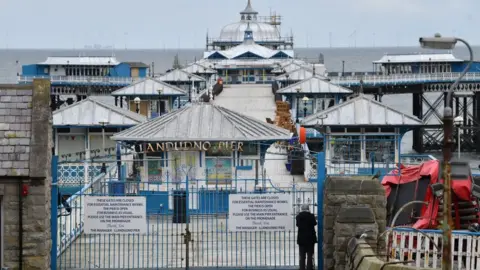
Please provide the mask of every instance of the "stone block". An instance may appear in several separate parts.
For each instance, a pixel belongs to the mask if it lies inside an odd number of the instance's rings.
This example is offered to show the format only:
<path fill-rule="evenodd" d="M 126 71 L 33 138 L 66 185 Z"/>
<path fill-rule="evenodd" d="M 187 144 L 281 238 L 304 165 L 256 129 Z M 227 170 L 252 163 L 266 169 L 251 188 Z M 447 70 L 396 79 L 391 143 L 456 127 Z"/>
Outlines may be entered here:
<path fill-rule="evenodd" d="M 375 221 L 375 217 L 374 213 L 371 208 L 365 207 L 360 207 L 356 206 L 358 207 L 342 207 L 338 214 L 336 221 L 338 223 L 348 223 L 352 224 L 363 223 L 374 223 Z"/>

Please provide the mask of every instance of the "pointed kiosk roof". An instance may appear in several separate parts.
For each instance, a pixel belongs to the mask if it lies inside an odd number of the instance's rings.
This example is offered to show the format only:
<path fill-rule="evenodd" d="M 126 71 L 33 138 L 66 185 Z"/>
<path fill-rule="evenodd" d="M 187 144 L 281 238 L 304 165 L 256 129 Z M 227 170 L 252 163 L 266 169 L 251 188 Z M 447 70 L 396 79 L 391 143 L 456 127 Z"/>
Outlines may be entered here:
<path fill-rule="evenodd" d="M 133 126 L 146 121 L 146 117 L 137 113 L 102 102 L 91 97 L 88 97 L 81 101 L 53 112 L 53 127 L 66 126 L 96 127 L 101 126 L 100 122 L 107 120 L 109 122 L 106 126 L 125 127 Z"/>
<path fill-rule="evenodd" d="M 289 80 L 294 81 L 300 81 L 313 77 L 313 70 L 306 68 L 302 67 L 293 71 L 280 75 L 275 78 L 278 81 L 285 81 Z M 288 80 L 287 77 L 287 73 L 288 75 Z"/>
<path fill-rule="evenodd" d="M 197 82 L 202 81 L 206 81 L 205 79 L 197 75 L 193 74 L 192 74 L 181 69 L 175 69 L 163 75 L 156 78 L 158 80 L 168 82 L 178 82 L 176 81 L 183 82 L 190 82 L 192 81 Z M 191 77 L 190 79 L 187 77 Z"/>
<path fill-rule="evenodd" d="M 377 101 L 371 99 L 362 94 L 357 97 L 307 117 L 300 123 L 304 126 L 313 126 L 319 124 L 326 126 L 378 126 L 391 126 L 395 127 L 410 126 L 418 126 L 423 125 L 423 121 L 414 116 L 403 113 Z"/>
<path fill-rule="evenodd" d="M 207 67 L 195 62 L 182 69 L 182 70 L 191 74 L 215 74 L 218 72 L 213 69 L 208 67 Z"/>
<path fill-rule="evenodd" d="M 151 78 L 147 78 L 140 81 L 134 83 L 130 85 L 115 91 L 110 94 L 113 96 L 159 96 L 158 90 L 162 88 L 162 96 L 183 96 L 187 94 L 184 90 L 177 87 L 156 79 Z"/>
<path fill-rule="evenodd" d="M 316 75 L 311 77 L 297 83 L 288 86 L 277 91 L 277 93 L 281 94 L 341 94 L 351 94 L 352 90 L 346 88 L 332 83 L 328 81 L 323 77 L 319 75 Z M 301 89 L 299 93 L 297 91 L 297 89 Z"/>
<path fill-rule="evenodd" d="M 156 142 L 193 141 L 271 141 L 288 140 L 291 138 L 290 131 L 276 126 L 233 111 L 226 108 L 209 103 L 200 102 L 190 104 L 182 108 L 151 120 L 116 134 L 111 139 L 121 141 Z"/>

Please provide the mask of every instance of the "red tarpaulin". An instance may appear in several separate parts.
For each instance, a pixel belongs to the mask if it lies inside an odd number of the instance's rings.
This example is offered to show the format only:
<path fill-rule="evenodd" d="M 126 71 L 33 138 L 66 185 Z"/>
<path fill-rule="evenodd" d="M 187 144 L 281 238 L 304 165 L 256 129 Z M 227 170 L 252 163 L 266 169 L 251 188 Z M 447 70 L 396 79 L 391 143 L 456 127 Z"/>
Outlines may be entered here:
<path fill-rule="evenodd" d="M 439 180 L 440 168 L 440 160 L 431 160 L 418 165 L 405 167 L 400 163 L 400 172 L 398 168 L 393 170 L 387 175 L 383 176 L 382 184 L 385 190 L 387 198 L 390 194 L 391 190 L 391 185 L 401 185 L 419 180 L 423 177 L 430 177 L 430 185 L 439 182 L 444 182 Z M 429 187 L 426 192 L 424 199 L 429 204 L 422 207 L 421 216 L 413 226 L 414 228 L 419 229 L 434 228 L 439 225 L 436 220 L 438 213 L 439 200 L 436 200 L 432 193 L 432 191 Z M 466 179 L 452 179 L 452 190 L 459 200 L 470 201 L 471 197 L 472 180 L 471 176 Z"/>

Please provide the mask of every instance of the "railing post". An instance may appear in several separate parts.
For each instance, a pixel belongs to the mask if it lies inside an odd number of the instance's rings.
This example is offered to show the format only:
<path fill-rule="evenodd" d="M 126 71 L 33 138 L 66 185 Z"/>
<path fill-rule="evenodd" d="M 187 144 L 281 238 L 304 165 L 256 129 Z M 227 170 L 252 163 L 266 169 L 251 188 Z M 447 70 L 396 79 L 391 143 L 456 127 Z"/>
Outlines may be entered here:
<path fill-rule="evenodd" d="M 325 156 L 325 152 L 319 152 L 317 155 L 317 221 L 318 241 L 317 245 L 318 253 L 317 255 L 318 269 L 323 269 L 323 195 L 324 183 L 326 176 Z"/>
<path fill-rule="evenodd" d="M 57 232 L 58 220 L 58 185 L 57 187 L 58 179 L 58 156 L 53 156 L 51 162 L 51 178 L 52 176 L 51 185 L 51 245 L 52 243 L 51 250 L 51 270 L 57 270 L 57 252 L 58 254 L 57 248 L 58 240 L 57 236 L 58 236 Z"/>

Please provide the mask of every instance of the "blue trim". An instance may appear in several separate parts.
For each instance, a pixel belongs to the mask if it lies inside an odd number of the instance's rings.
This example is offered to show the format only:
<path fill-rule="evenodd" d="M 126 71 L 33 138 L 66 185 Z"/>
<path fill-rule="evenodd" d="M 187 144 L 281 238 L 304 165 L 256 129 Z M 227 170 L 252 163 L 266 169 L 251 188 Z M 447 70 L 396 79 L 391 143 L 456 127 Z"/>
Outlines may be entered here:
<path fill-rule="evenodd" d="M 57 218 L 58 210 L 58 185 L 57 187 L 58 179 L 58 156 L 52 156 L 51 167 L 52 182 L 51 189 L 51 239 L 52 243 L 51 248 L 51 270 L 57 270 L 57 247 L 58 241 L 57 236 L 58 216 Z"/>
<path fill-rule="evenodd" d="M 325 164 L 325 153 L 320 151 L 317 155 L 317 220 L 318 240 L 317 247 L 318 251 L 317 258 L 318 264 L 317 269 L 323 269 L 323 211 L 323 205 L 324 197 L 323 199 L 324 194 L 323 189 L 324 191 L 324 182 L 326 177 Z"/>
<path fill-rule="evenodd" d="M 202 167 L 202 151 L 199 151 L 199 167 Z"/>
<path fill-rule="evenodd" d="M 248 166 L 236 166 L 236 170 L 252 170 L 253 168 L 254 167 L 250 165 Z"/>

